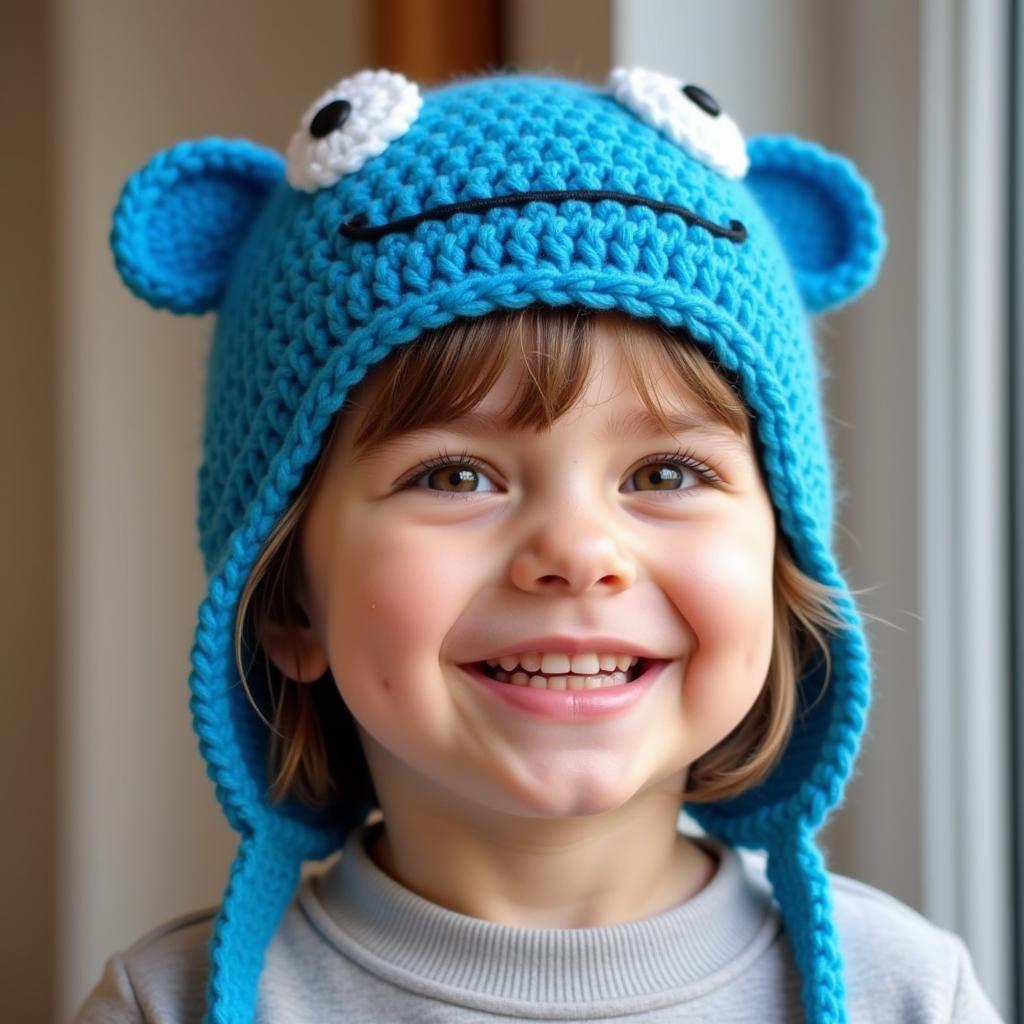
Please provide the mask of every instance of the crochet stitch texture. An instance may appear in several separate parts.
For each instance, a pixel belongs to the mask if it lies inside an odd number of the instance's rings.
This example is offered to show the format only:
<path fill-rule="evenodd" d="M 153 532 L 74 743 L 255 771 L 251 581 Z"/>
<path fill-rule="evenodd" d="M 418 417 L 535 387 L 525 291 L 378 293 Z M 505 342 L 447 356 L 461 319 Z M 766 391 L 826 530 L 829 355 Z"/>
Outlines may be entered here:
<path fill-rule="evenodd" d="M 410 123 L 393 127 L 384 148 L 359 143 L 371 156 L 350 172 L 289 166 L 290 186 L 281 156 L 250 143 L 214 138 L 179 144 L 157 156 L 128 180 L 115 212 L 111 243 L 122 279 L 145 302 L 180 313 L 218 312 L 207 373 L 203 463 L 199 473 L 199 534 L 210 589 L 199 610 L 190 681 L 194 725 L 219 801 L 241 840 L 211 946 L 208 1021 L 251 1020 L 263 954 L 297 882 L 301 859 L 326 857 L 369 809 L 352 806 L 342 820 L 266 799 L 267 734 L 238 684 L 231 639 L 239 597 L 264 542 L 319 451 L 327 428 L 351 388 L 390 351 L 456 319 L 535 304 L 617 310 L 685 330 L 736 375 L 756 422 L 758 451 L 780 525 L 805 573 L 840 590 L 847 629 L 831 637 L 832 674 L 825 692 L 820 665 L 800 682 L 809 711 L 799 718 L 780 764 L 758 787 L 733 800 L 687 808 L 704 828 L 734 844 L 768 850 L 768 870 L 802 976 L 806 1018 L 819 1024 L 846 1020 L 841 963 L 824 863 L 812 837 L 841 798 L 857 752 L 870 700 L 869 660 L 863 625 L 832 553 L 833 491 L 816 356 L 807 315 L 847 302 L 874 281 L 885 249 L 881 216 L 870 189 L 849 162 L 792 136 L 749 140 L 746 177 L 726 177 L 645 120 L 645 95 L 627 107 L 601 89 L 556 78 L 503 76 L 456 83 L 427 93 Z M 414 226 L 367 240 L 344 229 L 390 225 L 414 217 Z M 664 76 L 659 118 L 679 102 L 679 82 Z M 488 207 L 485 200 L 541 192 L 563 196 Z M 411 110 L 408 90 L 393 76 L 379 80 Z M 291 160 L 313 160 L 318 149 L 293 142 Z M 744 228 L 742 240 L 708 229 L 737 222 Z M 342 97 L 353 78 L 320 99 Z M 366 73 L 355 88 L 374 88 Z"/>

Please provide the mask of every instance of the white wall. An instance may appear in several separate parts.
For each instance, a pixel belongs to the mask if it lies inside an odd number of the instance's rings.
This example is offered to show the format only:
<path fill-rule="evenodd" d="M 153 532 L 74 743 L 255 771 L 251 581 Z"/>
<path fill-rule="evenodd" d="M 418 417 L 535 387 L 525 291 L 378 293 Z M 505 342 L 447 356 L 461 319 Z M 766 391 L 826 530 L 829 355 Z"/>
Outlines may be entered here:
<path fill-rule="evenodd" d="M 829 69 L 835 58 L 831 5 L 815 0 L 718 0 L 714 3 L 679 2 L 675 0 L 613 0 L 612 64 L 639 65 L 672 73 L 701 85 L 714 95 L 747 136 L 766 131 L 798 131 L 828 143 L 837 132 L 831 121 L 833 90 L 829 83 Z"/>

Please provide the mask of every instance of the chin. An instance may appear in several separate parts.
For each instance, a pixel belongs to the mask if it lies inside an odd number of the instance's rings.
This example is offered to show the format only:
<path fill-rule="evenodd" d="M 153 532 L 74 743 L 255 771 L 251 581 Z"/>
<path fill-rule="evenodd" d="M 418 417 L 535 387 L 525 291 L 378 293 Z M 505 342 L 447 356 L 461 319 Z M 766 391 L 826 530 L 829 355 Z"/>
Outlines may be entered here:
<path fill-rule="evenodd" d="M 520 812 L 533 817 L 552 819 L 593 816 L 617 810 L 638 793 L 635 788 L 627 789 L 622 786 L 622 779 L 603 781 L 596 778 L 562 778 L 557 785 L 534 779 L 515 794 L 515 800 L 520 806 Z"/>

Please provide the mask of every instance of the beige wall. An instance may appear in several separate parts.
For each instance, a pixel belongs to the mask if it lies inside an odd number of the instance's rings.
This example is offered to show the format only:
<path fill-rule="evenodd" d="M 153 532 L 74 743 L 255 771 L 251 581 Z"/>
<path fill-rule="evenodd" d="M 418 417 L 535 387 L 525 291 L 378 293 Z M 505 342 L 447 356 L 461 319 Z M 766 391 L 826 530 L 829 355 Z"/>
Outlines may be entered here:
<path fill-rule="evenodd" d="M 62 747 L 66 752 L 62 813 L 61 1008 L 64 1018 L 96 978 L 106 955 L 165 919 L 219 900 L 234 845 L 198 756 L 187 709 L 188 658 L 203 578 L 195 540 L 195 474 L 199 458 L 202 369 L 212 319 L 179 318 L 151 311 L 119 285 L 106 243 L 111 210 L 124 179 L 155 152 L 179 140 L 212 134 L 250 138 L 283 150 L 300 111 L 331 82 L 365 64 L 362 4 L 306 1 L 298 18 L 294 5 L 236 0 L 140 4 L 117 0 L 61 0 L 55 4 L 56 102 L 55 134 L 60 263 L 61 444 L 66 464 L 61 522 L 65 548 L 62 588 L 66 611 L 62 641 Z"/>
<path fill-rule="evenodd" d="M 3 368 L 0 374 L 0 464 L 3 468 L 3 499 L 0 503 L 0 535 L 4 543 L 4 585 L 0 590 L 0 776 L 4 781 L 4 821 L 0 845 L 3 921 L 0 931 L 0 1019 L 30 1022 L 50 1020 L 55 973 L 52 952 L 55 924 L 56 783 L 57 635 L 56 611 L 59 562 L 56 503 L 59 488 L 56 429 L 56 344 L 53 302 L 56 293 L 54 215 L 51 204 L 53 141 L 49 122 L 52 94 L 46 5 L 23 3 L 0 6 L 0 96 L 4 96 L 4 152 L 0 164 L 0 218 L 7 242 L 0 250 L 0 306 L 4 314 Z"/>
<path fill-rule="evenodd" d="M 603 81 L 611 65 L 612 41 L 612 0 L 515 0 L 506 4 L 506 26 L 509 61 L 527 70 L 551 70 L 597 82 Z"/>

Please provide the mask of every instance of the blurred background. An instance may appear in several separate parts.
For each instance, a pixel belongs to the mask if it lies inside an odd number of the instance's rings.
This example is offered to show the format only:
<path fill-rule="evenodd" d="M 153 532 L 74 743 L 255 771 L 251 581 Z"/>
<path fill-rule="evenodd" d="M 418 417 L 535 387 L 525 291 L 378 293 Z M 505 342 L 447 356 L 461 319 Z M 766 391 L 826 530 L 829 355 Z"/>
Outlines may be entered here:
<path fill-rule="evenodd" d="M 369 65 L 397 69 L 424 85 L 509 64 L 602 81 L 615 64 L 650 66 L 702 85 L 718 98 L 747 134 L 793 132 L 851 156 L 874 185 L 886 211 L 891 250 L 881 281 L 857 306 L 818 321 L 841 498 L 839 550 L 870 619 L 877 686 L 869 733 L 846 803 L 821 836 L 830 868 L 877 886 L 965 937 L 983 984 L 1007 1020 L 1020 1020 L 1024 920 L 1021 852 L 1024 560 L 1013 525 L 1024 507 L 1024 420 L 1013 399 L 1024 394 L 1024 332 L 1014 287 L 1020 262 L 1021 18 L 1015 0 L 720 0 L 716 4 L 662 0 L 177 0 L 173 5 L 121 0 L 7 0 L 0 14 L 5 131 L 0 200 L 8 247 L 0 252 L 7 333 L 0 387 L 5 500 L 0 505 L 6 582 L 0 597 L 0 776 L 5 780 L 0 945 L 0 1019 L 23 1022 L 65 1021 L 98 977 L 107 956 L 166 919 L 219 901 L 234 847 L 197 752 L 187 707 L 188 655 L 204 581 L 195 536 L 195 478 L 200 452 L 202 367 L 213 321 L 154 313 L 130 296 L 116 277 L 107 243 L 111 212 L 124 179 L 158 150 L 206 134 L 249 138 L 282 151 L 303 109 L 333 82 Z"/>

